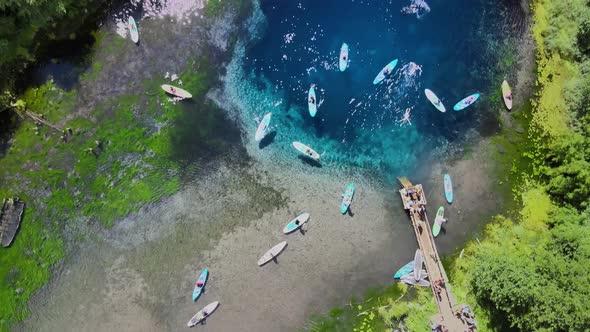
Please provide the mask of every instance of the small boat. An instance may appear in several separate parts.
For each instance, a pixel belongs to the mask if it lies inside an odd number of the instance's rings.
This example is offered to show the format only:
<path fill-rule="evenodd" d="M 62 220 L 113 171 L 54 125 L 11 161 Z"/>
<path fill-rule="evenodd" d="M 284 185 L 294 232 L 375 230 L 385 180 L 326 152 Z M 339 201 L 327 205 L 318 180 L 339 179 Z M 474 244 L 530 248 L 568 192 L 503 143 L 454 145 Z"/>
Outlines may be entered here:
<path fill-rule="evenodd" d="M 435 107 L 435 108 L 441 112 L 446 112 L 446 109 L 444 105 L 440 99 L 430 90 L 429 89 L 425 89 L 424 91 L 427 98 Z"/>
<path fill-rule="evenodd" d="M 470 95 L 458 102 L 454 107 L 454 111 L 458 111 L 462 110 L 466 108 L 475 102 L 480 96 L 479 92 L 474 94 Z"/>
<path fill-rule="evenodd" d="M 434 237 L 437 237 L 440 232 L 442 224 L 442 223 L 446 221 L 444 218 L 444 207 L 440 206 L 437 212 L 434 222 L 433 226 L 432 231 Z"/>
<path fill-rule="evenodd" d="M 412 273 L 414 269 L 414 262 L 413 260 L 411 261 L 402 267 L 395 273 L 394 278 L 395 279 L 399 279 L 402 277 Z"/>
<path fill-rule="evenodd" d="M 309 220 L 310 214 L 308 213 L 302 213 L 302 214 L 298 216 L 294 219 L 289 222 L 283 229 L 283 233 L 286 234 L 290 233 L 298 229 Z"/>
<path fill-rule="evenodd" d="M 454 196 L 452 183 L 451 178 L 449 174 L 445 174 L 444 177 L 444 190 L 446 199 L 449 204 L 452 204 L 453 200 L 453 196 Z"/>
<path fill-rule="evenodd" d="M 197 312 L 190 320 L 187 324 L 188 328 L 194 326 L 202 321 L 208 317 L 216 310 L 219 305 L 219 301 L 216 301 L 209 304 Z"/>
<path fill-rule="evenodd" d="M 317 112 L 317 103 L 315 91 L 314 87 L 313 86 L 309 88 L 308 95 L 308 109 L 311 116 L 311 117 L 315 117 L 315 116 Z"/>
<path fill-rule="evenodd" d="M 262 140 L 266 134 L 267 129 L 268 130 L 271 117 L 272 113 L 269 113 L 264 116 L 259 125 L 255 134 L 255 140 L 258 141 Z"/>
<path fill-rule="evenodd" d="M 281 253 L 287 245 L 287 241 L 283 241 L 270 249 L 258 260 L 258 265 L 261 266 L 273 259 Z"/>
<path fill-rule="evenodd" d="M 392 73 L 398 62 L 398 59 L 395 59 L 385 66 L 378 74 L 375 78 L 373 82 L 374 85 L 381 83 L 388 75 Z"/>
<path fill-rule="evenodd" d="M 511 89 L 507 81 L 503 80 L 501 88 L 504 102 L 508 110 L 511 110 L 513 102 L 512 101 L 512 94 Z"/>
<path fill-rule="evenodd" d="M 208 269 L 203 269 L 198 278 L 195 284 L 195 285 L 192 296 L 193 301 L 196 301 L 201 294 L 204 288 L 207 281 L 208 277 L 209 274 Z M 198 285 L 201 284 L 201 286 Z"/>
<path fill-rule="evenodd" d="M 133 17 L 131 15 L 128 20 L 128 24 L 130 32 L 131 40 L 135 43 L 137 44 L 139 40 L 139 37 L 137 25 Z"/>
<path fill-rule="evenodd" d="M 317 160 L 320 158 L 320 155 L 315 151 L 309 147 L 309 146 L 299 142 L 296 141 L 292 143 L 293 145 L 298 151 L 311 158 Z"/>
<path fill-rule="evenodd" d="M 342 73 L 343 72 L 347 69 L 349 62 L 349 48 L 347 43 L 343 43 L 341 47 L 339 61 L 339 69 Z"/>
<path fill-rule="evenodd" d="M 160 86 L 165 92 L 180 98 L 186 99 L 187 98 L 192 98 L 192 95 L 188 92 L 187 91 L 177 87 L 171 85 L 165 84 Z"/>
<path fill-rule="evenodd" d="M 415 280 L 419 280 L 420 278 L 420 273 L 422 270 L 423 261 L 423 257 L 422 253 L 420 249 L 417 249 L 415 253 L 414 261 L 414 265 L 413 276 Z"/>
<path fill-rule="evenodd" d="M 18 198 L 10 198 L 4 199 L 0 213 L 0 245 L 3 247 L 9 247 L 13 241 L 20 226 L 25 207 L 25 203 Z"/>
<path fill-rule="evenodd" d="M 341 209 L 341 213 L 344 214 L 348 211 L 354 195 L 355 187 L 353 183 L 350 183 L 345 190 L 343 195 L 342 196 Z"/>

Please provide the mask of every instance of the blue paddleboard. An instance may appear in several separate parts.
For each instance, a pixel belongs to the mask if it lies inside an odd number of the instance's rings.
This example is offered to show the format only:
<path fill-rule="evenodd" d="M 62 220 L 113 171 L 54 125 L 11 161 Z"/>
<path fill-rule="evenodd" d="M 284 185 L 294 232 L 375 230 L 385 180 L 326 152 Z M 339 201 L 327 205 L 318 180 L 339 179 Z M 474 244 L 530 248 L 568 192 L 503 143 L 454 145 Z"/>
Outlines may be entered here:
<path fill-rule="evenodd" d="M 373 84 L 378 84 L 382 82 L 388 75 L 392 73 L 398 62 L 398 59 L 395 59 L 385 66 L 374 79 Z"/>
<path fill-rule="evenodd" d="M 311 214 L 307 213 L 303 213 L 291 221 L 284 227 L 283 232 L 283 233 L 287 234 L 296 230 L 300 228 L 303 224 L 307 222 Z"/>
<path fill-rule="evenodd" d="M 201 294 L 204 288 L 208 278 L 208 273 L 209 275 L 208 269 L 203 269 L 195 284 L 195 288 L 194 288 L 192 297 L 193 301 L 196 301 Z M 203 286 L 199 287 L 198 288 L 197 284 L 201 281 L 202 285 Z"/>
<path fill-rule="evenodd" d="M 355 187 L 353 183 L 349 184 L 345 191 L 343 195 L 341 206 L 341 213 L 344 214 L 347 212 L 352 201 L 354 195 Z"/>
<path fill-rule="evenodd" d="M 395 279 L 399 279 L 404 276 L 412 273 L 414 269 L 414 262 L 413 260 L 411 261 L 402 267 L 395 273 L 394 278 Z"/>
<path fill-rule="evenodd" d="M 449 204 L 451 204 L 453 201 L 453 188 L 451 178 L 449 174 L 445 174 L 444 177 L 444 190 L 446 199 Z"/>
<path fill-rule="evenodd" d="M 480 97 L 480 93 L 475 93 L 463 99 L 453 106 L 454 111 L 458 111 L 462 110 L 466 108 L 475 102 Z"/>
<path fill-rule="evenodd" d="M 343 72 L 347 69 L 349 61 L 349 49 L 348 44 L 344 43 L 343 43 L 341 47 L 340 53 L 339 64 L 339 69 L 342 73 Z"/>
<path fill-rule="evenodd" d="M 312 117 L 316 117 L 315 116 L 317 112 L 317 103 L 315 91 L 314 86 L 310 87 L 310 88 L 308 92 L 308 108 L 309 112 Z"/>

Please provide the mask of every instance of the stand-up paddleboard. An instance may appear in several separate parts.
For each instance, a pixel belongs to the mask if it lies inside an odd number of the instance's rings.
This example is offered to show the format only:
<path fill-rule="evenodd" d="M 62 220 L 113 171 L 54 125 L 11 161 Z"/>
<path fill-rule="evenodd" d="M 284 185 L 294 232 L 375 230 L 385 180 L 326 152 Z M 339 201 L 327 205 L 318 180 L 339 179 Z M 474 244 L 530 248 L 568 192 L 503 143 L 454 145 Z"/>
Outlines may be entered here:
<path fill-rule="evenodd" d="M 414 267 L 413 276 L 415 280 L 419 280 L 420 278 L 420 273 L 422 269 L 423 262 L 423 258 L 422 253 L 420 249 L 417 249 L 415 253 L 414 262 Z"/>
<path fill-rule="evenodd" d="M 504 102 L 508 110 L 511 110 L 512 108 L 512 94 L 511 89 L 507 81 L 505 79 L 502 83 L 502 93 Z"/>
<path fill-rule="evenodd" d="M 177 97 L 183 98 L 184 99 L 188 98 L 192 98 L 192 95 L 188 92 L 186 90 L 166 84 L 160 86 L 166 92 Z"/>
<path fill-rule="evenodd" d="M 355 187 L 353 183 L 350 183 L 345 190 L 343 196 L 342 195 L 341 209 L 341 213 L 344 214 L 348 211 L 354 195 Z"/>
<path fill-rule="evenodd" d="M 454 107 L 454 111 L 458 111 L 462 110 L 466 108 L 475 102 L 480 96 L 479 92 L 474 94 L 470 95 L 458 102 Z"/>
<path fill-rule="evenodd" d="M 215 301 L 206 306 L 197 312 L 191 319 L 187 324 L 188 328 L 194 326 L 205 319 L 209 316 L 216 310 L 219 305 L 219 301 Z"/>
<path fill-rule="evenodd" d="M 432 231 L 434 237 L 437 237 L 440 232 L 442 224 L 445 220 L 444 219 L 444 207 L 440 206 L 438 210 L 435 218 L 433 226 Z"/>
<path fill-rule="evenodd" d="M 339 64 L 339 69 L 342 73 L 343 72 L 347 69 L 349 61 L 349 48 L 347 43 L 343 43 L 341 47 L 340 53 Z"/>
<path fill-rule="evenodd" d="M 258 265 L 261 266 L 265 264 L 281 253 L 287 245 L 287 241 L 283 241 L 270 249 L 258 260 Z"/>
<path fill-rule="evenodd" d="M 315 116 L 317 112 L 317 101 L 314 87 L 313 86 L 309 88 L 308 95 L 308 108 L 309 112 L 312 117 L 316 117 Z"/>
<path fill-rule="evenodd" d="M 286 235 L 287 234 L 294 231 L 298 229 L 309 220 L 310 214 L 308 213 L 303 213 L 292 220 L 284 227 L 283 231 Z"/>
<path fill-rule="evenodd" d="M 128 20 L 128 24 L 130 32 L 131 39 L 134 43 L 138 43 L 139 39 L 139 37 L 137 25 L 133 17 L 131 15 Z"/>
<path fill-rule="evenodd" d="M 302 143 L 296 141 L 292 143 L 293 145 L 298 151 L 311 158 L 317 160 L 320 158 L 320 155 L 315 151 L 308 146 Z"/>
<path fill-rule="evenodd" d="M 424 92 L 427 98 L 436 108 L 438 110 L 441 112 L 446 112 L 446 109 L 444 105 L 440 99 L 430 90 L 429 89 L 425 89 Z"/>
<path fill-rule="evenodd" d="M 425 279 L 419 279 L 417 280 L 412 277 L 412 275 L 407 275 L 403 277 L 399 280 L 407 284 L 417 286 L 421 286 L 426 287 L 430 285 L 428 281 Z"/>
<path fill-rule="evenodd" d="M 444 177 L 444 187 L 445 197 L 448 203 L 451 204 L 453 201 L 453 188 L 451 178 L 449 174 L 445 174 Z"/>
<path fill-rule="evenodd" d="M 373 84 L 378 84 L 382 82 L 387 76 L 393 72 L 393 70 L 397 64 L 399 59 L 395 59 L 385 66 L 378 74 L 375 78 L 373 82 Z"/>
<path fill-rule="evenodd" d="M 414 269 L 414 262 L 413 260 L 411 261 L 402 267 L 395 273 L 394 278 L 395 279 L 399 279 L 402 277 L 412 273 Z"/>
<path fill-rule="evenodd" d="M 193 301 L 196 301 L 201 294 L 204 288 L 207 281 L 208 277 L 209 274 L 208 269 L 203 269 L 196 282 L 195 285 L 192 296 Z M 201 286 L 198 285 L 201 284 Z"/>
<path fill-rule="evenodd" d="M 255 137 L 255 141 L 259 141 L 263 139 L 269 127 L 271 116 L 272 113 L 269 113 L 264 116 L 259 125 L 256 132 Z"/>

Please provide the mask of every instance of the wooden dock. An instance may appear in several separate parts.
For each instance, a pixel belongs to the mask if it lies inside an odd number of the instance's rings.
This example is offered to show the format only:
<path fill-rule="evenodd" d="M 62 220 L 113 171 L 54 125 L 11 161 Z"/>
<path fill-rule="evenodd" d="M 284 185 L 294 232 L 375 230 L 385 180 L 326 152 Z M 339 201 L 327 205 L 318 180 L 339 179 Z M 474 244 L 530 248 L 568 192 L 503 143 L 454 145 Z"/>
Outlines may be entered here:
<path fill-rule="evenodd" d="M 432 319 L 433 328 L 438 325 L 437 331 L 461 332 L 470 331 L 475 331 L 475 322 L 474 317 L 470 318 L 461 314 L 462 309 L 466 306 L 457 306 L 454 298 L 451 292 L 451 287 L 436 248 L 426 213 L 426 195 L 421 184 L 414 185 L 405 177 L 401 177 L 397 179 L 403 187 L 399 192 L 405 209 L 408 210 L 419 246 L 423 254 L 424 262 L 430 283 L 431 288 L 438 306 L 439 314 Z"/>
<path fill-rule="evenodd" d="M 24 212 L 25 204 L 24 202 L 17 198 L 4 199 L 4 200 L 0 214 L 0 245 L 4 247 L 8 247 L 12 242 L 17 232 L 20 225 L 23 212 Z"/>

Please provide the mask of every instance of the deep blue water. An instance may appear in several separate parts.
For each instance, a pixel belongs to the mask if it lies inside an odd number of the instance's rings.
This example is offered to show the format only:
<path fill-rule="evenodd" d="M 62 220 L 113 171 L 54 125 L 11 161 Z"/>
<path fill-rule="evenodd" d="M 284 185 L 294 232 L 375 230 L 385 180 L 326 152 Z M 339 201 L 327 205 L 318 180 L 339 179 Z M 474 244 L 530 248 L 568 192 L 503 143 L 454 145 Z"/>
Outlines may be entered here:
<path fill-rule="evenodd" d="M 489 82 L 498 61 L 502 36 L 505 25 L 502 12 L 507 8 L 500 3 L 483 0 L 433 0 L 429 3 L 430 11 L 421 16 L 400 14 L 400 9 L 411 1 L 306 0 L 298 1 L 262 0 L 262 10 L 267 20 L 266 30 L 261 38 L 247 49 L 243 66 L 252 87 L 262 94 L 255 97 L 243 96 L 251 106 L 250 115 L 261 117 L 267 112 L 273 111 L 272 124 L 278 134 L 273 143 L 288 149 L 290 141 L 300 140 L 316 148 L 327 162 L 365 167 L 388 173 L 404 172 L 415 167 L 414 163 L 425 154 L 429 154 L 444 144 L 461 141 L 468 129 L 482 130 L 481 116 L 489 111 L 488 94 L 496 92 L 501 82 Z M 372 85 L 373 78 L 392 59 L 400 59 L 394 73 L 379 85 Z M 312 118 L 307 112 L 307 91 L 314 83 L 320 105 L 316 118 Z M 478 102 L 461 112 L 453 112 L 452 107 L 458 101 L 475 91 L 483 94 Z M 338 70 L 339 48 L 344 41 L 350 45 L 350 65 L 344 73 Z M 428 102 L 423 92 L 425 88 L 431 89 L 441 98 L 447 109 L 447 113 L 440 113 Z M 411 125 L 400 121 L 407 111 L 410 115 Z"/>

